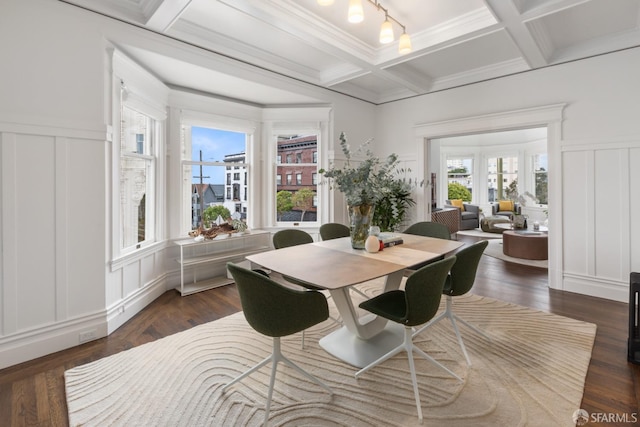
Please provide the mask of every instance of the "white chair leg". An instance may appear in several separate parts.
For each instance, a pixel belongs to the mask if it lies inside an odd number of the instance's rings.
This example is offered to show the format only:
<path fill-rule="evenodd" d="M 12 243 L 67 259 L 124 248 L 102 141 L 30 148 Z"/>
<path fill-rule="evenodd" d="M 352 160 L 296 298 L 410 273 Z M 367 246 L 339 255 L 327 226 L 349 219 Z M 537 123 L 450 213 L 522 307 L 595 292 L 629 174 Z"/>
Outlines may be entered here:
<path fill-rule="evenodd" d="M 423 421 L 423 417 L 419 392 L 416 373 L 415 369 L 415 365 L 413 355 L 412 330 L 410 327 L 405 327 L 404 341 L 403 345 L 405 350 L 407 354 L 410 370 L 411 377 L 414 393 L 415 403 L 416 401 L 417 412 L 420 423 Z"/>
<path fill-rule="evenodd" d="M 265 407 L 265 413 L 263 425 L 266 426 L 268 422 L 269 412 L 270 414 L 270 408 L 272 397 L 276 374 L 277 369 L 277 365 L 279 361 L 280 347 L 280 338 L 274 338 L 274 349 L 272 357 L 273 361 L 271 370 L 271 374 L 269 387 L 267 399 Z"/>
<path fill-rule="evenodd" d="M 462 323 L 491 342 L 491 338 L 485 333 L 475 326 L 469 323 L 455 314 L 452 309 L 452 296 L 446 296 L 446 307 L 444 311 L 429 322 L 413 333 L 414 337 L 435 324 L 436 323 L 446 317 L 449 319 L 454 329 L 458 342 L 465 357 L 468 366 L 472 365 L 467 351 L 461 336 L 461 334 L 457 325 L 456 320 Z"/>
<path fill-rule="evenodd" d="M 450 319 L 459 344 L 465 357 L 468 366 L 472 366 L 470 359 L 463 341 L 454 316 L 449 316 Z"/>
<path fill-rule="evenodd" d="M 397 354 L 404 349 L 404 345 L 400 345 L 393 349 L 381 357 L 360 370 L 355 373 L 355 377 L 357 378 L 363 373 L 367 371 L 377 365 L 383 362 Z"/>
<path fill-rule="evenodd" d="M 281 353 L 280 358 L 283 362 L 296 370 L 300 373 L 316 383 L 327 390 L 330 394 L 334 394 L 331 388 L 323 382 L 300 367 L 282 354 Z"/>
<path fill-rule="evenodd" d="M 459 321 L 489 341 L 491 341 L 491 338 L 483 331 L 474 325 L 461 318 L 454 313 L 453 316 L 457 320 Z"/>
<path fill-rule="evenodd" d="M 238 382 L 251 374 L 265 365 L 272 360 L 272 354 L 265 358 L 265 359 L 255 366 L 237 377 L 230 382 L 223 386 L 222 391 L 223 392 L 229 387 L 234 384 Z"/>
<path fill-rule="evenodd" d="M 280 337 L 273 337 L 273 349 L 272 354 L 263 360 L 258 364 L 244 373 L 237 377 L 222 388 L 222 393 L 230 386 L 236 383 L 249 375 L 272 361 L 271 374 L 265 410 L 265 416 L 263 424 L 265 427 L 267 424 L 269 415 L 278 363 L 282 361 L 319 385 L 327 390 L 331 395 L 334 392 L 324 383 L 312 375 L 301 368 L 282 354 L 281 349 Z"/>
<path fill-rule="evenodd" d="M 414 337 L 421 333 L 425 330 L 439 322 L 441 320 L 445 317 L 447 317 L 447 312 L 445 311 L 440 314 L 419 328 L 417 331 L 413 332 L 413 337 Z"/>
<path fill-rule="evenodd" d="M 419 354 L 424 358 L 432 363 L 436 366 L 439 367 L 457 379 L 458 381 L 463 382 L 463 380 L 457 375 L 452 371 L 436 360 L 432 357 L 427 354 L 419 348 L 414 345 L 413 350 L 417 352 Z"/>

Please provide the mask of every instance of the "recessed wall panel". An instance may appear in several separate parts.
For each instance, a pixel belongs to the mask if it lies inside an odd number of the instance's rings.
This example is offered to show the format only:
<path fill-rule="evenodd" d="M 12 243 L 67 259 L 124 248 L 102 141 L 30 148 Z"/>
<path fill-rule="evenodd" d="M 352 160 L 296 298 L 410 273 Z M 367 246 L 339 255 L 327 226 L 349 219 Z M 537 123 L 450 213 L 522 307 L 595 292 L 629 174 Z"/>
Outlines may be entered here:
<path fill-rule="evenodd" d="M 621 280 L 620 262 L 623 251 L 626 252 L 621 245 L 628 240 L 623 234 L 628 232 L 627 225 L 622 214 L 628 211 L 629 200 L 626 191 L 627 186 L 622 184 L 621 177 L 626 175 L 628 171 L 628 164 L 626 160 L 627 149 L 612 150 L 596 150 L 594 154 L 594 190 L 595 212 L 594 246 L 595 274 L 600 277 L 604 277 Z"/>
<path fill-rule="evenodd" d="M 64 174 L 65 185 L 59 185 L 57 190 L 67 201 L 64 219 L 60 219 L 59 223 L 64 231 L 65 235 L 68 268 L 67 281 L 68 314 L 72 317 L 97 311 L 105 308 L 105 226 L 105 179 L 104 142 L 78 139 L 67 139 L 65 148 L 66 164 L 70 165 L 69 171 Z"/>
<path fill-rule="evenodd" d="M 563 170 L 562 207 L 564 215 L 563 224 L 563 235 L 562 244 L 565 272 L 576 274 L 587 274 L 589 262 L 588 244 L 589 240 L 589 230 L 588 217 L 583 214 L 589 211 L 589 193 L 593 191 L 588 184 L 589 156 L 584 152 L 563 152 L 562 164 Z M 571 212 L 580 212 L 581 214 L 571 215 Z"/>
<path fill-rule="evenodd" d="M 17 330 L 19 331 L 54 322 L 56 318 L 55 257 L 55 162 L 53 138 L 44 136 L 18 135 L 16 139 L 14 164 L 15 182 L 22 190 L 15 193 L 15 201 L 12 206 L 4 207 L 15 211 L 15 224 L 7 224 L 17 232 L 15 247 L 3 249 L 16 252 L 17 264 L 16 275 L 17 315 Z"/>

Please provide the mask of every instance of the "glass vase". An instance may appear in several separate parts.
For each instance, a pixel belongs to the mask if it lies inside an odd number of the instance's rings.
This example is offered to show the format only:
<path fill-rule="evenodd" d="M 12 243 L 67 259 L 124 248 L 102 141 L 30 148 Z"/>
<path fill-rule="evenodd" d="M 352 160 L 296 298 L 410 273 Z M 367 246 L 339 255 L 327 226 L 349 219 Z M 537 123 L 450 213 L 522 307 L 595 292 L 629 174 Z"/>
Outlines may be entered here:
<path fill-rule="evenodd" d="M 361 205 L 349 206 L 350 230 L 351 244 L 354 249 L 364 249 L 366 240 L 368 236 L 374 211 L 374 205 L 370 204 L 363 204 Z"/>

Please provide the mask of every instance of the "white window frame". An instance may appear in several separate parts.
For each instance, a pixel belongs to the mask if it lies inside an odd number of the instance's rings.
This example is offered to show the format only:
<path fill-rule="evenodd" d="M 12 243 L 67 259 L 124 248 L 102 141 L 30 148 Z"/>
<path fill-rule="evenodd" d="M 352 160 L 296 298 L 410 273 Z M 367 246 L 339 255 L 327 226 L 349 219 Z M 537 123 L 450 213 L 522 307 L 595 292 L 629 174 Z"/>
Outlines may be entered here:
<path fill-rule="evenodd" d="M 314 162 L 319 171 L 322 167 L 328 168 L 328 149 L 326 141 L 330 140 L 330 128 L 331 108 L 325 107 L 311 107 L 307 108 L 277 108 L 265 110 L 263 116 L 263 135 L 265 150 L 265 168 L 263 189 L 264 193 L 263 201 L 264 205 L 264 228 L 285 228 L 295 226 L 313 229 L 328 221 L 329 215 L 329 186 L 318 183 L 316 197 L 317 221 L 306 221 L 297 223 L 285 221 L 278 221 L 276 210 L 276 204 L 277 144 L 277 137 L 281 135 L 304 134 L 309 135 L 314 134 L 318 137 L 317 156 L 318 162 Z"/>
<path fill-rule="evenodd" d="M 530 178 L 531 180 L 530 187 L 533 191 L 532 192 L 536 197 L 539 195 L 535 194 L 536 182 L 536 177 L 539 173 L 535 169 L 535 157 L 542 155 L 547 155 L 547 170 L 543 172 L 547 177 L 547 202 L 549 195 L 549 186 L 548 153 L 545 151 L 537 151 L 528 155 L 529 159 L 530 169 Z M 535 206 L 546 209 L 549 204 L 538 202 Z"/>
<path fill-rule="evenodd" d="M 111 81 L 112 87 L 111 95 L 112 105 L 113 140 L 111 146 L 112 165 L 111 190 L 111 224 L 112 228 L 111 239 L 111 248 L 112 268 L 117 268 L 120 262 L 131 256 L 142 253 L 162 242 L 164 238 L 163 227 L 165 219 L 162 208 L 165 198 L 165 190 L 163 185 L 165 174 L 165 161 L 158 155 L 165 151 L 165 134 L 169 89 L 153 76 L 133 61 L 117 50 L 112 50 L 112 77 Z M 151 118 L 154 124 L 152 150 L 149 154 L 126 154 L 130 156 L 150 161 L 151 169 L 147 175 L 147 189 L 145 195 L 145 240 L 126 247 L 121 244 L 124 240 L 121 213 L 121 195 L 122 191 L 120 179 L 121 155 L 121 116 L 123 104 Z"/>
<path fill-rule="evenodd" d="M 202 164 L 198 161 L 192 161 L 190 152 L 191 140 L 191 127 L 199 127 L 216 129 L 245 134 L 245 162 L 231 165 L 224 162 L 217 162 L 203 161 L 202 166 L 212 166 L 225 167 L 225 200 L 229 189 L 226 184 L 228 174 L 231 174 L 231 184 L 242 182 L 243 177 L 241 174 L 239 180 L 235 180 L 234 175 L 243 166 L 247 175 L 247 188 L 250 193 L 256 193 L 252 188 L 257 179 L 253 177 L 254 163 L 255 139 L 256 125 L 251 120 L 233 119 L 223 116 L 188 110 L 182 110 L 179 122 L 181 129 L 185 127 L 184 137 L 184 148 L 180 143 L 181 151 L 180 166 L 180 190 L 181 195 L 179 231 L 181 236 L 187 236 L 191 228 L 191 210 L 190 206 L 191 178 L 186 176 L 184 171 L 187 166 Z M 249 228 L 254 228 L 256 223 L 254 215 L 258 215 L 259 207 L 253 206 L 253 200 L 249 197 L 246 201 L 249 206 L 247 214 Z M 243 191 L 239 195 L 241 202 L 247 196 Z"/>

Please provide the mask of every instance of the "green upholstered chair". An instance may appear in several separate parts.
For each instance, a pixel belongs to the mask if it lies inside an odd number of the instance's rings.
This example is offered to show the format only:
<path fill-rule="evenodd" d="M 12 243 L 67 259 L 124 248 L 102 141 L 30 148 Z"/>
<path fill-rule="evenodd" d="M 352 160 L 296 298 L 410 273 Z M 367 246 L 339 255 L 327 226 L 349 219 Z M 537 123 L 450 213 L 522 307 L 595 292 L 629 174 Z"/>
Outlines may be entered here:
<path fill-rule="evenodd" d="M 483 332 L 475 326 L 462 319 L 453 312 L 452 307 L 452 301 L 453 297 L 463 295 L 469 292 L 474 284 L 478 265 L 482 255 L 489 242 L 485 240 L 463 248 L 456 253 L 457 260 L 445 282 L 443 293 L 446 297 L 446 306 L 445 311 L 440 314 L 431 321 L 415 332 L 414 336 L 446 317 L 451 320 L 457 339 L 469 366 L 471 366 L 471 362 L 464 344 L 458 327 L 456 321 L 460 322 L 472 329 L 489 340 L 491 339 Z"/>
<path fill-rule="evenodd" d="M 273 245 L 275 250 L 314 242 L 313 237 L 305 231 L 296 229 L 283 229 L 285 230 L 280 230 L 275 233 L 272 238 Z M 319 290 L 321 289 L 308 282 L 301 281 L 291 277 L 282 276 L 288 281 L 304 287 L 308 289 Z"/>
<path fill-rule="evenodd" d="M 282 229 L 273 234 L 272 240 L 275 250 L 288 247 L 311 243 L 314 241 L 312 236 L 303 230 L 295 229 Z M 307 289 L 320 291 L 321 290 L 325 290 L 307 282 L 295 279 L 289 276 L 283 275 L 282 277 L 287 281 Z M 333 317 L 329 317 L 336 323 L 341 324 L 340 320 Z M 304 347 L 304 332 L 303 330 L 301 346 Z"/>
<path fill-rule="evenodd" d="M 448 228 L 443 224 L 430 221 L 424 221 L 422 222 L 418 222 L 411 225 L 404 231 L 404 233 L 429 237 L 439 238 L 444 239 L 451 240 L 451 234 Z"/>
<path fill-rule="evenodd" d="M 422 222 L 418 222 L 411 225 L 404 231 L 404 233 L 422 236 L 451 240 L 451 234 L 446 225 L 440 223 L 429 221 L 424 221 Z M 431 260 L 411 267 L 409 270 L 416 270 L 424 266 L 440 260 L 444 259 L 444 255 Z"/>
<path fill-rule="evenodd" d="M 412 340 L 414 327 L 426 323 L 434 317 L 438 310 L 444 285 L 450 270 L 456 261 L 456 257 L 452 256 L 428 265 L 417 270 L 407 278 L 404 290 L 394 290 L 386 292 L 361 303 L 359 307 L 404 326 L 404 340 L 400 345 L 356 373 L 356 379 L 365 372 L 383 362 L 402 351 L 407 353 L 418 416 L 421 422 L 423 418 L 413 356 L 414 351 L 462 382 L 462 379 L 453 372 L 414 345 Z"/>
<path fill-rule="evenodd" d="M 320 226 L 319 232 L 322 240 L 329 240 L 333 239 L 346 237 L 350 237 L 350 228 L 344 224 L 338 223 L 325 223 Z"/>
<path fill-rule="evenodd" d="M 246 377 L 270 362 L 272 363 L 270 381 L 265 410 L 264 425 L 268 420 L 271 402 L 278 363 L 282 361 L 333 394 L 332 390 L 324 383 L 301 368 L 282 354 L 280 338 L 289 335 L 296 333 L 322 322 L 328 318 L 329 314 L 326 298 L 321 293 L 314 291 L 289 289 L 261 274 L 228 262 L 227 267 L 235 281 L 239 293 L 244 315 L 250 326 L 260 333 L 273 338 L 273 352 L 260 363 L 234 379 L 223 387 L 222 391 Z"/>
<path fill-rule="evenodd" d="M 305 231 L 297 229 L 283 229 L 285 230 L 280 230 L 274 233 L 272 240 L 275 249 L 279 249 L 287 247 L 300 245 L 309 243 L 313 243 L 313 237 Z"/>

